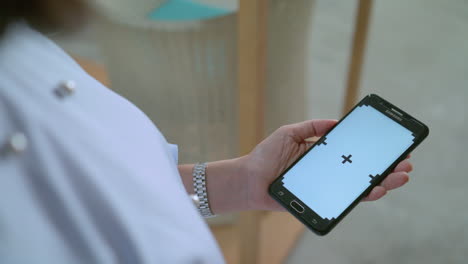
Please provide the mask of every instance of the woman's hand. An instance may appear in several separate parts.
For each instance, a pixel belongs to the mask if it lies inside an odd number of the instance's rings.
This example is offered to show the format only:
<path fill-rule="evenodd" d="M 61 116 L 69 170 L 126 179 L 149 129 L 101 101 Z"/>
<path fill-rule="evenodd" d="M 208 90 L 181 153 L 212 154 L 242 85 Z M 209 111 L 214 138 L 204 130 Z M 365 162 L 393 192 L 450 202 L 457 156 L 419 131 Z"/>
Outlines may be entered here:
<path fill-rule="evenodd" d="M 215 214 L 219 214 L 249 210 L 270 210 L 285 211 L 282 207 L 268 195 L 268 186 L 287 168 L 314 143 L 307 139 L 322 136 L 336 124 L 336 120 L 312 120 L 304 122 L 281 127 L 259 144 L 250 154 L 234 159 L 218 161 L 208 163 L 206 171 L 206 183 L 209 202 L 212 210 Z M 376 200 L 385 195 L 387 191 L 404 185 L 409 179 L 408 174 L 412 169 L 411 163 L 406 159 L 400 163 L 390 175 L 380 185 L 375 187 L 364 200 L 369 201 Z M 193 164 L 178 165 L 183 183 L 188 193 L 193 194 L 193 179 L 192 174 Z"/>
<path fill-rule="evenodd" d="M 306 140 L 310 138 L 322 136 L 336 124 L 337 120 L 312 120 L 300 123 L 284 126 L 278 129 L 263 141 L 249 154 L 242 158 L 244 164 L 245 178 L 247 189 L 242 192 L 245 196 L 245 203 L 247 208 L 251 210 L 275 210 L 284 211 L 284 208 L 271 198 L 268 193 L 268 186 L 287 168 L 310 147 L 313 142 Z M 364 200 L 367 201 L 373 201 L 379 199 L 385 195 L 388 190 L 394 189 L 403 186 L 409 179 L 408 173 L 413 169 L 411 163 L 406 159 L 400 163 L 390 175 L 378 186 L 376 186 Z"/>

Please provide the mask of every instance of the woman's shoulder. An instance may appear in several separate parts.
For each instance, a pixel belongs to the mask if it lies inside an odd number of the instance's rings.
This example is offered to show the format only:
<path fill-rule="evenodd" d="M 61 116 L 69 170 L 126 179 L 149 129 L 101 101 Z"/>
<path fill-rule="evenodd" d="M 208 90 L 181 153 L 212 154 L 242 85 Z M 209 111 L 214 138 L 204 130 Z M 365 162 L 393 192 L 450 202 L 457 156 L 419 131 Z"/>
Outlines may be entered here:
<path fill-rule="evenodd" d="M 3 62 L 8 64 L 13 63 L 12 59 L 22 59 L 27 58 L 29 62 L 37 62 L 46 67 L 51 63 L 59 61 L 75 62 L 64 51 L 45 35 L 30 26 L 26 22 L 20 21 L 10 25 L 0 39 L 0 63 Z M 48 59 L 44 59 L 44 57 L 48 57 Z"/>
<path fill-rule="evenodd" d="M 45 96 L 45 92 L 56 86 L 60 80 L 68 80 L 82 69 L 62 50 L 50 40 L 24 22 L 18 22 L 9 26 L 0 40 L 0 97 L 4 100 L 11 101 L 13 105 L 24 106 L 26 102 L 28 104 L 45 101 L 50 98 L 50 92 Z"/>
<path fill-rule="evenodd" d="M 88 109 L 101 108 L 94 102 L 98 101 L 103 106 L 117 96 L 112 92 L 86 73 L 69 55 L 52 41 L 39 32 L 33 29 L 24 22 L 19 22 L 9 27 L 0 42 L 0 99 L 3 103 L 0 107 L 7 111 L 21 112 L 30 116 L 37 116 L 39 112 L 48 116 L 56 114 L 62 115 L 68 112 Z M 42 114 L 41 118 L 47 117 Z"/>

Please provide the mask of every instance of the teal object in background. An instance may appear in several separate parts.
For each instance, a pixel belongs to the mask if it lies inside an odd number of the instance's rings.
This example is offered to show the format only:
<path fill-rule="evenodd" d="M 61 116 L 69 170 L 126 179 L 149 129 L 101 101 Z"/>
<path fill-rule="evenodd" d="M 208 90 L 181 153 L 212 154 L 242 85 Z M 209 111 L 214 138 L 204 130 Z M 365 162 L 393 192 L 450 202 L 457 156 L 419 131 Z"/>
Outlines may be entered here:
<path fill-rule="evenodd" d="M 197 3 L 191 0 L 168 0 L 149 14 L 149 18 L 153 20 L 174 21 L 181 21 L 200 20 L 213 18 L 226 15 L 234 12 L 231 10 L 210 6 L 205 4 Z"/>

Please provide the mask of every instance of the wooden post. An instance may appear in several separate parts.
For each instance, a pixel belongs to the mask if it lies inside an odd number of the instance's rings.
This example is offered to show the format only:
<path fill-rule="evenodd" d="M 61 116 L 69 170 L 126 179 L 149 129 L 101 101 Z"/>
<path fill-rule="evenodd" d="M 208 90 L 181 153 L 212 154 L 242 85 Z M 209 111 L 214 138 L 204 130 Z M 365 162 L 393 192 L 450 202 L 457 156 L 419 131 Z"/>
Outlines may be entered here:
<path fill-rule="evenodd" d="M 359 0 L 358 10 L 356 16 L 355 25 L 352 48 L 347 80 L 347 85 L 345 95 L 345 101 L 343 110 L 343 114 L 346 114 L 355 104 L 357 100 L 365 52 L 369 27 L 369 23 L 373 1 L 374 0 Z"/>
<path fill-rule="evenodd" d="M 264 135 L 264 115 L 265 101 L 264 91 L 266 82 L 267 26 L 267 0 L 240 0 L 238 19 L 238 47 L 239 59 L 238 64 L 239 84 L 239 122 L 240 150 L 242 155 L 248 153 L 260 142 Z M 245 264 L 252 264 L 257 263 L 258 253 L 259 248 L 260 220 L 261 216 L 259 212 L 246 212 L 241 214 L 239 222 L 240 245 L 240 263 Z"/>

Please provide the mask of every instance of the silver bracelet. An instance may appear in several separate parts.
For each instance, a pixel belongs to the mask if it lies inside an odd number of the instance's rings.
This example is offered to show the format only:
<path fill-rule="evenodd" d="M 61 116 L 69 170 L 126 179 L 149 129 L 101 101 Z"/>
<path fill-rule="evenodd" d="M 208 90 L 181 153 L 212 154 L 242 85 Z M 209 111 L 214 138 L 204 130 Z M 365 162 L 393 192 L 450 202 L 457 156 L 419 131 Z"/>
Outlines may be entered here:
<path fill-rule="evenodd" d="M 206 218 L 212 217 L 216 216 L 212 212 L 209 205 L 208 197 L 206 187 L 206 163 L 197 163 L 193 169 L 193 183 L 195 194 L 198 197 L 199 201 L 198 205 L 198 209 L 202 216 Z"/>

